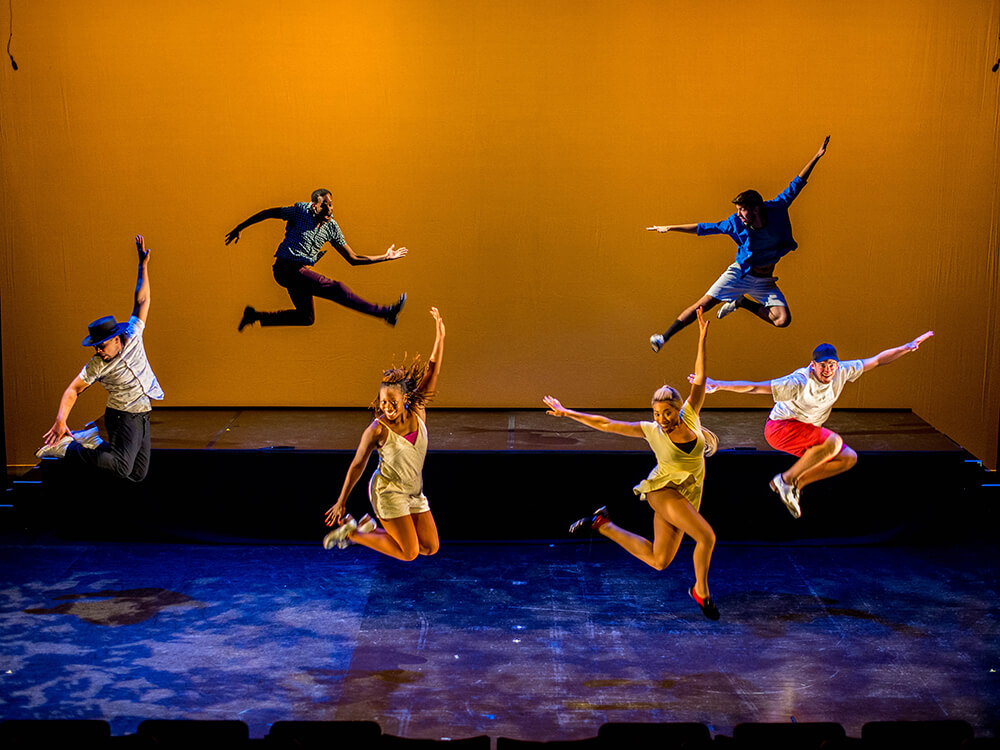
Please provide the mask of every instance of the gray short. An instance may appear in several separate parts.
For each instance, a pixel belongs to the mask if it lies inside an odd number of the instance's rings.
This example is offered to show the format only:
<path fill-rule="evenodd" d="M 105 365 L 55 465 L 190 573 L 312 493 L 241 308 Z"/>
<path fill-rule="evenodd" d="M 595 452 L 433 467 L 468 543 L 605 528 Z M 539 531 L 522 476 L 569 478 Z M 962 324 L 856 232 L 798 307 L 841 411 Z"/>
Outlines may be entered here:
<path fill-rule="evenodd" d="M 777 277 L 757 277 L 749 274 L 743 275 L 738 264 L 733 263 L 720 276 L 705 294 L 718 300 L 731 300 L 746 295 L 762 303 L 765 307 L 788 306 L 784 296 L 776 284 Z"/>

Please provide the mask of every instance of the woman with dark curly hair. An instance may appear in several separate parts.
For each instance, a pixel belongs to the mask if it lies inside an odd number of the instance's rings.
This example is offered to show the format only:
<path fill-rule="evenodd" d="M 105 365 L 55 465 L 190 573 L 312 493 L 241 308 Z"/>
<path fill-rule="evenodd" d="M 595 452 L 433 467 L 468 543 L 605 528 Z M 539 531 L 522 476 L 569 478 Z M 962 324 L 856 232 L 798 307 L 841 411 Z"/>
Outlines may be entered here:
<path fill-rule="evenodd" d="M 400 560 L 413 561 L 419 554 L 432 555 L 438 551 L 439 543 L 437 529 L 422 487 L 422 470 L 427 448 L 426 403 L 434 394 L 440 370 L 446 328 L 436 307 L 429 310 L 437 325 L 433 350 L 425 367 L 417 357 L 408 367 L 391 369 L 384 372 L 377 399 L 373 404 L 377 416 L 363 434 L 355 456 L 349 468 L 338 500 L 325 514 L 326 525 L 336 527 L 322 540 L 325 548 L 344 547 L 357 543 Z M 345 512 L 347 499 L 364 470 L 373 451 L 379 453 L 379 464 L 369 484 L 369 496 L 375 515 L 381 523 L 382 528 L 367 514 L 358 522 Z"/>

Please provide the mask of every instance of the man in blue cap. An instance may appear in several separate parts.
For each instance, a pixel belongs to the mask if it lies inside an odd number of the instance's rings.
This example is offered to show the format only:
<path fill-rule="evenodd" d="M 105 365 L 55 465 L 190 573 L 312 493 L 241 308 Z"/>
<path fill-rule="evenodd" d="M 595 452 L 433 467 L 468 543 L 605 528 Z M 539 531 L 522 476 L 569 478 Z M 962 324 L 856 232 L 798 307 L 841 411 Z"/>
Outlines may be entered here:
<path fill-rule="evenodd" d="M 770 486 L 779 496 L 794 518 L 801 517 L 800 491 L 808 484 L 843 473 L 856 465 L 857 453 L 843 443 L 841 436 L 823 427 L 844 387 L 875 367 L 887 364 L 917 349 L 922 342 L 933 335 L 933 331 L 927 331 L 912 341 L 869 358 L 841 362 L 834 347 L 826 342 L 814 350 L 810 364 L 780 378 L 764 382 L 706 380 L 706 394 L 721 390 L 743 393 L 772 394 L 775 403 L 765 427 L 765 438 L 773 448 L 799 457 L 791 468 L 772 477 Z"/>
<path fill-rule="evenodd" d="M 142 340 L 150 303 L 148 264 L 150 254 L 141 235 L 135 237 L 138 256 L 138 270 L 132 315 L 127 323 L 118 323 L 112 315 L 101 318 L 89 324 L 88 336 L 81 341 L 84 347 L 94 347 L 95 354 L 63 393 L 55 423 L 43 436 L 45 443 L 36 456 L 66 456 L 94 468 L 134 482 L 142 481 L 147 473 L 150 454 L 149 418 L 152 400 L 162 399 L 164 395 L 148 362 Z M 108 439 L 102 442 L 95 429 L 74 433 L 66 425 L 79 394 L 98 381 L 109 393 L 104 419 Z"/>

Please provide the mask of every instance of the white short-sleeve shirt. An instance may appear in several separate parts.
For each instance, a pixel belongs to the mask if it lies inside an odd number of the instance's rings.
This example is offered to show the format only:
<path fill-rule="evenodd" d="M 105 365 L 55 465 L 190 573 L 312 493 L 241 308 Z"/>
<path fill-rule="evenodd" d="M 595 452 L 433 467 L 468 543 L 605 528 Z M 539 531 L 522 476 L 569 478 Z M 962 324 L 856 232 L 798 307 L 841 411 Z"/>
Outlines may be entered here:
<path fill-rule="evenodd" d="M 771 381 L 771 392 L 776 403 L 768 417 L 772 420 L 781 420 L 794 419 L 801 422 L 821 426 L 828 418 L 834 405 L 847 383 L 857 380 L 863 372 L 864 365 L 862 360 L 840 361 L 838 369 L 829 383 L 822 383 L 812 374 L 811 365 L 801 368 L 788 375 Z"/>
<path fill-rule="evenodd" d="M 151 399 L 161 400 L 165 396 L 148 362 L 142 340 L 145 322 L 132 315 L 124 331 L 125 341 L 122 351 L 115 357 L 106 363 L 98 354 L 91 358 L 78 375 L 88 386 L 98 381 L 108 392 L 107 407 L 120 411 L 138 413 L 151 411 Z"/>

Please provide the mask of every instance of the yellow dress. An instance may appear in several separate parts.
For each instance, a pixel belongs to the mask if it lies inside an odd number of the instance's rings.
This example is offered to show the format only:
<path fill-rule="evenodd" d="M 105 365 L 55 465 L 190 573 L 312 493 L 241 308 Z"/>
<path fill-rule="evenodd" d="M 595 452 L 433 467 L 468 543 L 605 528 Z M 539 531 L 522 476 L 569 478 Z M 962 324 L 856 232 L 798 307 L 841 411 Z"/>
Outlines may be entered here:
<path fill-rule="evenodd" d="M 632 489 L 644 501 L 647 493 L 664 488 L 674 489 L 692 504 L 695 510 L 699 510 L 705 473 L 705 439 L 698 414 L 685 402 L 679 414 L 680 420 L 696 434 L 696 444 L 689 455 L 677 447 L 655 422 L 641 422 L 640 424 L 646 439 L 656 456 L 658 462 L 656 466 L 645 479 Z"/>

